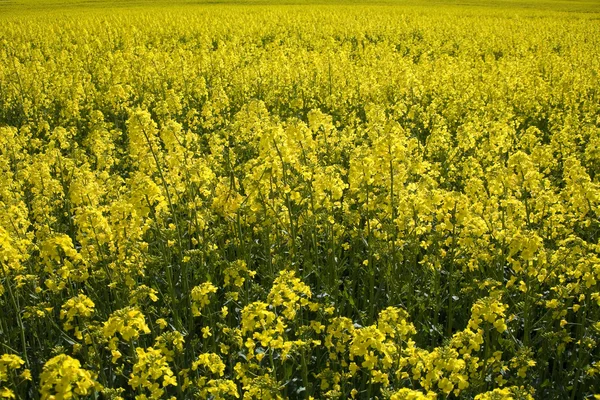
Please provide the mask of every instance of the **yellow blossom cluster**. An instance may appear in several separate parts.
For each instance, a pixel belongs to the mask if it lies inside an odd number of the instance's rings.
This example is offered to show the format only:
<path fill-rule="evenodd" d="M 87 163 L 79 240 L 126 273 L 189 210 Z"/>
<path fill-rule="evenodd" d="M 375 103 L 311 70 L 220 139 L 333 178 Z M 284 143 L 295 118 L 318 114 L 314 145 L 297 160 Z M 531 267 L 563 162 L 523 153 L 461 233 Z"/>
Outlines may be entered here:
<path fill-rule="evenodd" d="M 177 382 L 164 354 L 160 349 L 155 349 L 150 347 L 146 349 L 140 348 L 136 349 L 137 360 L 133 368 L 128 384 L 134 389 L 142 388 L 149 392 L 149 397 L 145 394 L 140 394 L 136 396 L 136 400 L 154 399 L 153 400 L 162 398 L 165 391 L 164 388 L 170 385 L 177 386 Z"/>
<path fill-rule="evenodd" d="M 23 367 L 25 361 L 18 356 L 11 354 L 3 354 L 0 358 L 0 398 L 5 399 L 15 399 L 16 397 L 15 392 L 10 388 L 4 385 L 14 380 L 16 374 L 15 372 Z M 18 376 L 23 380 L 31 380 L 31 374 L 29 370 L 25 368 Z"/>
<path fill-rule="evenodd" d="M 75 335 L 78 339 L 82 339 L 82 336 L 80 332 L 79 327 L 75 327 L 74 324 L 78 325 L 93 315 L 95 305 L 91 299 L 85 295 L 81 294 L 71 298 L 61 307 L 60 317 L 66 321 L 63 324 L 64 329 L 67 331 L 75 329 Z"/>
<path fill-rule="evenodd" d="M 81 367 L 80 361 L 64 354 L 61 354 L 52 358 L 45 363 L 40 378 L 40 388 L 41 398 L 49 400 L 60 399 L 83 398 L 99 391 L 102 387 L 96 380 L 95 374 Z"/>
<path fill-rule="evenodd" d="M 217 292 L 217 288 L 210 282 L 206 282 L 202 284 L 193 288 L 191 292 L 192 306 L 192 314 L 195 316 L 200 316 L 201 314 L 200 310 L 206 306 L 210 304 L 210 300 L 209 296 Z"/>

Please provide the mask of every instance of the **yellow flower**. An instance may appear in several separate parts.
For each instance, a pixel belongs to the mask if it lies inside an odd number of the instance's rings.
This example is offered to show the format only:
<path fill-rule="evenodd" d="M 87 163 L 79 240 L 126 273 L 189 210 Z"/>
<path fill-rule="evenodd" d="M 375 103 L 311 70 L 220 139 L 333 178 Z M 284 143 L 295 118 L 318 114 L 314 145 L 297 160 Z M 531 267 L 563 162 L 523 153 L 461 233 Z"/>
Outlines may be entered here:
<path fill-rule="evenodd" d="M 82 368 L 79 361 L 63 354 L 51 358 L 45 363 L 40 378 L 40 390 L 42 399 L 67 398 L 75 396 L 86 396 L 91 395 L 96 391 L 102 390 L 102 387 L 96 380 L 96 375 Z"/>
<path fill-rule="evenodd" d="M 162 330 L 166 328 L 168 324 L 166 320 L 162 318 L 160 318 L 156 320 L 156 322 Z"/>
<path fill-rule="evenodd" d="M 212 336 L 212 334 L 210 329 L 211 328 L 207 326 L 202 328 L 202 335 L 205 339 L 211 336 Z"/>
<path fill-rule="evenodd" d="M 561 328 L 562 327 L 566 326 L 568 322 L 564 319 L 561 319 L 560 324 Z"/>
<path fill-rule="evenodd" d="M 138 338 L 140 334 L 145 333 L 145 334 L 150 333 L 150 329 L 146 324 L 144 315 L 138 309 L 130 307 L 125 308 L 114 312 L 104 324 L 102 330 L 103 336 L 107 339 L 111 339 L 118 333 L 122 336 L 123 340 L 128 341 L 135 338 Z"/>
<path fill-rule="evenodd" d="M 64 323 L 64 327 L 66 331 L 74 329 L 73 322 L 75 318 L 78 318 L 84 320 L 92 316 L 95 311 L 95 305 L 92 300 L 83 294 L 77 296 L 72 298 L 65 302 L 61 308 L 60 317 L 62 319 L 67 319 Z"/>
<path fill-rule="evenodd" d="M 123 355 L 117 350 L 112 350 L 111 353 L 112 356 L 111 361 L 112 363 L 116 363 L 116 361 Z"/>
<path fill-rule="evenodd" d="M 223 377 L 225 369 L 225 365 L 217 354 L 211 353 L 205 353 L 200 355 L 196 361 L 192 365 L 192 370 L 196 370 L 201 367 L 205 368 L 212 373 Z"/>
<path fill-rule="evenodd" d="M 173 372 L 168 364 L 167 357 L 159 350 L 151 347 L 146 349 L 140 348 L 136 348 L 137 360 L 133 367 L 133 371 L 130 375 L 129 384 L 133 389 L 146 389 L 150 394 L 150 399 L 160 399 L 164 393 L 164 388 L 170 385 L 177 386 L 177 382 L 173 376 Z"/>
<path fill-rule="evenodd" d="M 200 316 L 203 308 L 210 304 L 210 295 L 217 292 L 217 288 L 210 282 L 206 282 L 202 284 L 193 288 L 191 293 L 192 305 L 192 314 L 195 316 Z"/>
<path fill-rule="evenodd" d="M 32 379 L 31 371 L 29 369 L 25 369 L 21 374 L 20 376 L 24 379 L 29 381 L 33 380 Z"/>

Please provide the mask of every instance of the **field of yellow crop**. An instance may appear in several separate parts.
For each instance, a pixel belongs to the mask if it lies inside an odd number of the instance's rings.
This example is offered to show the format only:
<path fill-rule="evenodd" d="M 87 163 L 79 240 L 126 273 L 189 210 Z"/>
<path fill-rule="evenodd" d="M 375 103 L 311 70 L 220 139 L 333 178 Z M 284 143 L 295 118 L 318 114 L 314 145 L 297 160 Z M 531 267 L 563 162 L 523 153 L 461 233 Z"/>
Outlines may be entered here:
<path fill-rule="evenodd" d="M 416 0 L 342 4 L 297 1 L 292 4 L 142 1 L 0 0 L 0 399 L 473 399 L 600 399 L 600 387 L 600 4 L 592 1 Z"/>

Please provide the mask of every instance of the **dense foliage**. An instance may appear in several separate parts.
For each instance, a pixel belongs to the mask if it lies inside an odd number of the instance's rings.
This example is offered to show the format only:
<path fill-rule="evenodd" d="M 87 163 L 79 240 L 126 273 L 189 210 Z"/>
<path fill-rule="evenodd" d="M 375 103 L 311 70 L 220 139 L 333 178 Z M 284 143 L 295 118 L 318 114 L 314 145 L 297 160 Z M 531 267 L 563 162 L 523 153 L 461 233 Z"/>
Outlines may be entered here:
<path fill-rule="evenodd" d="M 166 10 L 3 16 L 0 32 L 0 398 L 175 398 L 246 399 L 307 398 L 475 399 L 588 398 L 599 392 L 600 356 L 600 20 L 593 14 L 463 8 L 333 6 L 245 7 L 209 6 Z"/>

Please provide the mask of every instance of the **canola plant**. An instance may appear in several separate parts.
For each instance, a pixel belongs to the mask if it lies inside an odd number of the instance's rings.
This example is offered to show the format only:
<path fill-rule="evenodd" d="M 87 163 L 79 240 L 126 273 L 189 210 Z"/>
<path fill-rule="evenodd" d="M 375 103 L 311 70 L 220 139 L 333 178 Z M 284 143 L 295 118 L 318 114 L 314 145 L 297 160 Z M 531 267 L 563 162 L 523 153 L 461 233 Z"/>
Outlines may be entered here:
<path fill-rule="evenodd" d="M 15 399 L 476 399 L 589 399 L 600 393 L 600 24 L 596 13 L 524 9 L 382 5 L 214 5 L 5 14 L 0 21 L 0 398 Z"/>

